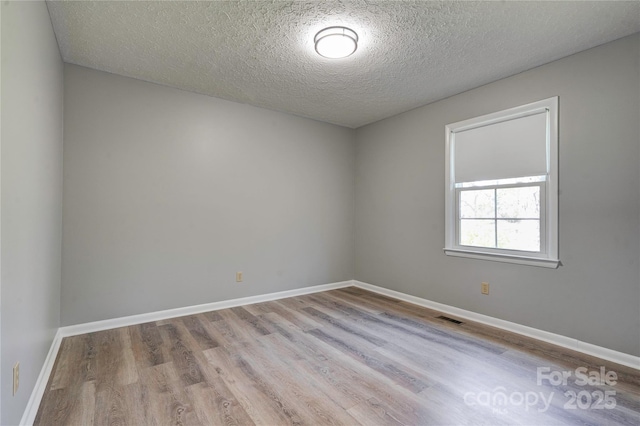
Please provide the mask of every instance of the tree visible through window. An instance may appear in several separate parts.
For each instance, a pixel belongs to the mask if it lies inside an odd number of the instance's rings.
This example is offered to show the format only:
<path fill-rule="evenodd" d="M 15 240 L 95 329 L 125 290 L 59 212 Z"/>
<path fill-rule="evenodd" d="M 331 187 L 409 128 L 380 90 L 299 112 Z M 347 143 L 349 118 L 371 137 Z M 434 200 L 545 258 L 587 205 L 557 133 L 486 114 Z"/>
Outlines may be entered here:
<path fill-rule="evenodd" d="M 488 247 L 536 252 L 540 252 L 540 186 L 526 186 L 521 187 L 460 190 L 459 195 L 459 213 L 460 217 L 459 244 L 463 246 Z"/>

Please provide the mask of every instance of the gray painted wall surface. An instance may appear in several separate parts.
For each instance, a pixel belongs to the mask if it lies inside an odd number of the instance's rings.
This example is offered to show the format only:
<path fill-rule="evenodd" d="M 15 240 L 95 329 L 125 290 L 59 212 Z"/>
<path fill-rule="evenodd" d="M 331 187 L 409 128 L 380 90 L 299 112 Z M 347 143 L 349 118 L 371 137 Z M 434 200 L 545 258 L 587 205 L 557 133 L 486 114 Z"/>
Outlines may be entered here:
<path fill-rule="evenodd" d="M 640 195 L 638 189 L 640 178 L 640 104 L 639 35 L 635 35 L 563 59 L 359 129 L 356 136 L 356 242 L 355 279 L 439 302 L 559 334 L 634 355 L 640 355 Z M 563 266 L 556 270 L 445 256 L 442 250 L 444 242 L 444 169 L 446 124 L 555 96 L 560 96 L 560 255 Z M 480 281 L 490 281 L 491 293 L 488 297 L 480 294 Z"/>
<path fill-rule="evenodd" d="M 65 111 L 62 324 L 67 325 L 353 279 L 354 244 L 354 131 L 333 125 L 204 96 L 67 64 L 65 68 Z M 236 270 L 244 272 L 244 283 L 235 283 Z"/>
<path fill-rule="evenodd" d="M 59 324 L 61 263 L 63 107 L 63 66 L 45 2 L 2 2 L 2 61 L 1 200 L 1 364 L 1 425 L 13 425 L 19 422 Z M 12 396 L 12 366 L 20 361 L 20 388 L 16 396 Z"/>

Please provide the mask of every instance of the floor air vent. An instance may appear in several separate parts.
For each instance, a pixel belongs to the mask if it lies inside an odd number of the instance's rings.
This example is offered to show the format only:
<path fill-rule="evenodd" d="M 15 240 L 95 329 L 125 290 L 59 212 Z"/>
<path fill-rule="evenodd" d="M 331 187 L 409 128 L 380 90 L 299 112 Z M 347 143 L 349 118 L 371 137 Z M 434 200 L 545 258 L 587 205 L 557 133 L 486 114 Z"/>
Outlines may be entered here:
<path fill-rule="evenodd" d="M 445 316 L 439 316 L 436 318 L 441 319 L 457 324 L 461 324 L 464 322 Z"/>

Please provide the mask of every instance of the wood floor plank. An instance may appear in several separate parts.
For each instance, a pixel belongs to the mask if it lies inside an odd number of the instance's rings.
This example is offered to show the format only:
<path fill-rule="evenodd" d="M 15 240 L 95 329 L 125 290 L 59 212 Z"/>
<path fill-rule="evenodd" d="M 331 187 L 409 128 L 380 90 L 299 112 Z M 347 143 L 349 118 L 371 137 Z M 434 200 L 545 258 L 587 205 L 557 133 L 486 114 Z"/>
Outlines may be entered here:
<path fill-rule="evenodd" d="M 206 312 L 202 314 L 201 315 L 205 316 L 209 321 L 213 322 L 222 320 L 222 318 L 217 311 L 214 311 L 210 312 Z"/>
<path fill-rule="evenodd" d="M 203 315 L 192 315 L 190 316 L 182 317 L 181 320 L 191 335 L 197 342 L 200 349 L 204 350 L 214 348 L 220 345 L 214 337 L 212 337 L 203 324 L 203 321 L 210 321 Z"/>
<path fill-rule="evenodd" d="M 82 361 L 83 356 L 82 349 L 82 339 L 77 336 L 62 339 L 59 354 L 54 370 L 52 372 L 51 379 L 48 388 L 52 390 L 64 389 L 69 387 L 76 376 L 74 372 L 77 367 Z"/>
<path fill-rule="evenodd" d="M 391 380 L 381 375 L 377 375 L 361 363 L 344 354 L 339 352 L 334 358 L 328 361 L 322 361 L 314 359 L 301 360 L 290 364 L 303 377 L 312 378 L 315 386 L 322 389 L 326 395 L 347 410 L 356 405 L 364 403 L 369 404 L 373 401 L 379 399 L 375 406 L 389 413 L 395 413 L 396 418 L 402 418 L 409 424 L 416 424 L 420 422 L 421 416 L 410 417 L 416 410 L 417 404 L 411 404 L 416 401 L 415 395 L 403 388 L 398 386 Z M 273 336 L 274 339 L 278 339 L 278 345 L 287 345 L 292 344 L 279 336 Z M 324 345 L 319 340 L 315 344 Z"/>
<path fill-rule="evenodd" d="M 296 347 L 292 351 L 296 353 L 296 357 L 312 358 L 324 361 L 330 358 L 332 352 L 339 353 L 337 350 L 328 345 L 322 347 L 312 344 L 305 338 L 305 334 L 300 327 L 290 322 L 286 319 L 275 313 L 271 313 L 260 316 L 270 324 L 277 334 L 281 336 Z"/>
<path fill-rule="evenodd" d="M 379 304 L 373 303 L 366 300 L 356 295 L 351 294 L 341 290 L 343 289 L 335 290 L 324 292 L 328 297 L 336 298 L 342 302 L 351 304 L 356 307 L 360 310 L 368 313 L 376 315 L 381 313 L 385 311 L 385 309 L 380 307 Z"/>
<path fill-rule="evenodd" d="M 39 412 L 36 417 L 34 423 L 46 425 L 50 424 L 59 425 L 76 424 L 78 415 L 81 410 L 78 406 L 81 402 L 80 394 L 81 390 L 76 390 L 70 391 L 67 389 L 50 389 L 46 391 L 47 397 L 41 403 Z"/>
<path fill-rule="evenodd" d="M 130 335 L 130 330 L 128 327 L 117 329 L 119 339 L 122 343 L 121 350 L 121 358 L 118 370 L 117 383 L 124 386 L 138 382 L 138 376 L 135 358 L 133 351 Z"/>
<path fill-rule="evenodd" d="M 369 328 L 386 328 L 399 335 L 410 335 L 414 337 L 426 339 L 432 342 L 444 344 L 450 348 L 454 348 L 458 351 L 471 352 L 476 356 L 487 352 L 499 354 L 505 351 L 504 347 L 487 342 L 472 336 L 466 336 L 459 333 L 453 333 L 439 326 L 435 326 L 434 323 L 397 314 L 392 311 L 383 312 L 379 315 L 369 315 L 357 309 L 344 304 L 340 301 L 333 300 L 321 294 L 314 297 L 317 302 L 328 308 L 336 310 L 352 320 L 364 324 Z M 392 307 L 397 308 L 397 304 Z"/>
<path fill-rule="evenodd" d="M 214 331 L 215 335 L 221 345 L 233 345 L 242 342 L 247 342 L 263 334 L 257 333 L 247 324 L 242 322 L 232 311 L 225 309 L 218 312 L 222 319 L 221 321 L 211 322 L 208 324 Z"/>
<path fill-rule="evenodd" d="M 352 295 L 357 297 L 361 300 L 374 304 L 381 307 L 383 311 L 386 311 L 401 303 L 402 301 L 392 298 L 388 296 L 372 292 L 355 287 L 346 287 L 348 288 L 339 289 L 340 292 Z"/>
<path fill-rule="evenodd" d="M 436 417 L 434 424 L 451 424 L 458 425 L 467 424 L 497 426 L 503 426 L 517 424 L 503 414 L 497 414 L 490 410 L 484 410 L 483 407 L 474 406 L 470 406 L 464 403 L 464 398 L 455 393 L 450 392 L 453 388 L 450 386 L 441 386 L 441 384 L 437 384 L 429 388 L 418 394 L 417 397 L 423 400 L 423 404 L 429 408 L 431 413 Z M 535 425 L 540 424 L 554 424 L 552 423 L 534 423 Z"/>
<path fill-rule="evenodd" d="M 305 315 L 300 314 L 298 311 L 290 308 L 284 303 L 280 303 L 283 301 L 276 301 L 271 303 L 273 303 L 272 312 L 287 320 L 291 323 L 295 324 L 304 331 L 308 331 L 308 330 L 322 327 L 321 323 Z"/>
<path fill-rule="evenodd" d="M 203 382 L 204 378 L 202 373 L 193 353 L 195 343 L 188 341 L 190 336 L 181 321 L 174 324 L 167 324 L 160 326 L 161 334 L 165 343 L 171 345 L 172 364 L 178 372 L 185 386 L 188 386 Z"/>
<path fill-rule="evenodd" d="M 280 425 L 291 424 L 398 425 L 465 424 L 492 425 L 640 425 L 640 371 L 481 324 L 465 321 L 457 325 L 438 319 L 439 312 L 357 288 L 347 288 L 64 338 L 37 414 L 34 425 Z M 611 371 L 617 373 L 617 383 L 576 383 L 576 369 L 581 367 L 590 372 Z M 541 366 L 558 374 L 569 371 L 568 381 L 561 383 L 539 382 L 538 370 Z M 594 408 L 584 404 L 596 401 L 606 391 L 616 406 Z M 571 392 L 582 399 L 569 406 Z"/>
<path fill-rule="evenodd" d="M 365 364 L 345 354 L 338 354 L 335 358 L 325 362 L 314 360 L 306 360 L 314 369 L 322 373 L 322 378 L 332 384 L 338 393 L 343 390 L 348 396 L 376 407 L 376 410 L 382 410 L 395 418 L 407 424 L 422 424 L 422 420 L 426 418 L 423 414 L 424 409 L 420 405 L 419 399 L 415 393 L 398 384 L 391 378 L 372 370 Z"/>
<path fill-rule="evenodd" d="M 421 374 L 417 374 L 404 366 L 397 365 L 382 356 L 375 354 L 371 350 L 363 349 L 358 346 L 351 344 L 349 339 L 344 336 L 335 337 L 335 334 L 339 334 L 334 331 L 330 334 L 323 330 L 316 329 L 307 332 L 315 337 L 335 347 L 359 361 L 363 363 L 373 370 L 381 374 L 390 378 L 399 384 L 414 392 L 420 392 L 429 386 L 428 380 L 421 378 Z"/>
<path fill-rule="evenodd" d="M 173 361 L 147 368 L 141 371 L 141 384 L 147 396 L 147 423 L 160 425 L 164 424 L 179 425 L 187 424 L 186 422 L 193 410 L 191 401 L 185 392 L 185 387 L 179 371 L 174 366 Z"/>
<path fill-rule="evenodd" d="M 110 385 L 102 385 L 96 394 L 94 420 L 94 424 L 109 425 L 122 425 L 127 424 L 126 411 L 126 398 L 124 394 L 124 388 Z"/>
<path fill-rule="evenodd" d="M 251 326 L 250 330 L 255 337 L 271 334 L 272 330 L 269 329 L 268 325 L 263 322 L 260 318 L 255 316 L 242 307 L 235 307 L 230 310 L 241 320 L 243 324 L 248 324 Z"/>
<path fill-rule="evenodd" d="M 236 357 L 225 347 L 218 347 L 204 352 L 208 361 L 219 375 L 241 404 L 254 423 L 260 425 L 303 424 L 302 419 L 293 407 L 261 377 L 256 374 L 252 367 L 240 357 Z"/>
<path fill-rule="evenodd" d="M 202 384 L 191 386 L 186 389 L 187 394 L 193 402 L 194 409 L 199 420 L 205 425 L 251 425 L 255 424 L 221 378 L 217 377 L 208 382 L 206 386 Z"/>
<path fill-rule="evenodd" d="M 339 425 L 356 423 L 354 418 L 349 415 L 345 410 L 328 397 L 306 377 L 292 374 L 296 367 L 280 357 L 276 346 L 268 344 L 273 341 L 270 336 L 266 336 L 247 345 L 239 356 L 261 374 L 268 376 L 271 384 L 283 397 L 292 402 L 293 407 L 303 418 L 308 419 L 313 424 Z"/>
<path fill-rule="evenodd" d="M 137 382 L 128 384 L 122 387 L 123 391 L 122 394 L 124 401 L 124 416 L 125 424 L 147 425 L 152 423 L 151 418 L 151 414 L 149 410 L 150 405 L 149 401 L 148 388 L 142 383 L 138 381 Z"/>
<path fill-rule="evenodd" d="M 255 303 L 257 304 L 244 305 L 243 308 L 255 316 L 258 316 L 263 314 L 272 313 L 272 305 L 273 301 L 267 301 L 269 302 Z"/>
<path fill-rule="evenodd" d="M 126 378 L 127 372 L 132 372 L 131 367 L 126 359 L 124 343 L 122 339 L 121 329 L 113 329 L 94 334 L 96 345 L 95 367 L 96 375 L 96 393 L 105 397 L 111 397 L 116 398 L 120 393 L 117 385 L 124 385 L 127 380 Z"/>
<path fill-rule="evenodd" d="M 312 360 L 300 360 L 290 364 L 296 376 L 309 378 L 313 387 L 317 389 L 343 409 L 347 410 L 350 408 L 363 402 L 365 398 L 360 389 L 345 381 L 336 368 L 332 368 L 328 365 L 319 363 Z M 275 339 L 280 336 L 274 336 Z"/>
<path fill-rule="evenodd" d="M 378 337 L 375 335 L 354 325 L 354 324 L 329 315 L 314 308 L 309 307 L 303 309 L 303 311 L 327 324 L 353 336 L 366 341 L 375 346 L 382 346 L 387 343 L 387 341 Z"/>
<path fill-rule="evenodd" d="M 90 381 L 82 384 L 81 389 L 81 395 L 78 406 L 79 413 L 76 414 L 77 422 L 70 420 L 69 423 L 74 425 L 74 423 L 87 426 L 93 425 L 95 421 L 95 407 L 96 403 L 95 386 L 95 381 Z"/>
<path fill-rule="evenodd" d="M 163 344 L 159 329 L 155 323 L 146 323 L 129 327 L 132 338 L 132 346 L 137 365 L 141 368 L 158 365 L 170 361 L 170 355 Z"/>
<path fill-rule="evenodd" d="M 388 425 L 392 426 L 395 425 L 399 426 L 404 424 L 393 417 L 393 414 L 388 413 L 384 408 L 377 406 L 375 400 L 368 400 L 349 408 L 347 411 L 353 417 L 360 423 L 364 425 L 374 426 L 379 425 Z"/>

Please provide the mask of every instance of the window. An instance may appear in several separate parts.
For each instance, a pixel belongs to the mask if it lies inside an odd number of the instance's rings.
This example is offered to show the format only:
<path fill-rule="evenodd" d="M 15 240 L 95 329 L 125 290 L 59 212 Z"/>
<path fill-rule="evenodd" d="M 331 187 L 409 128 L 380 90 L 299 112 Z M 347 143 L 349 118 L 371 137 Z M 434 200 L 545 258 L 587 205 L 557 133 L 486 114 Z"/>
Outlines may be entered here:
<path fill-rule="evenodd" d="M 455 123 L 446 126 L 446 230 L 445 251 L 447 255 L 525 264 L 554 268 L 558 266 L 558 97 L 553 97 L 542 101 Z"/>

